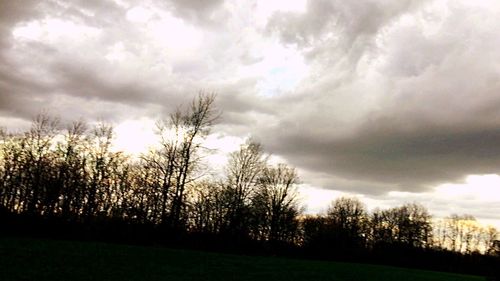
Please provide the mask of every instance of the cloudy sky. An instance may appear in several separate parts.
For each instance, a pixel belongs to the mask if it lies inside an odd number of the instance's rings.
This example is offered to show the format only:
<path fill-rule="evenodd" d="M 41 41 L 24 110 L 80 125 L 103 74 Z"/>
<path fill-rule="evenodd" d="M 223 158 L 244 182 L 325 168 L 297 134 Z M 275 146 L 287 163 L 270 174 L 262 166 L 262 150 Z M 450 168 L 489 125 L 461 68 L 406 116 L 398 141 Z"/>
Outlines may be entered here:
<path fill-rule="evenodd" d="M 340 195 L 357 195 L 371 208 L 396 206 L 406 202 L 422 202 L 435 216 L 445 216 L 453 213 L 474 215 L 483 222 L 500 226 L 500 81 L 500 5 L 498 1 L 420 0 L 369 0 L 351 1 L 329 0 L 274 1 L 264 0 L 182 0 L 160 1 L 93 0 L 57 1 L 1 0 L 0 5 L 0 125 L 11 130 L 26 127 L 33 116 L 42 111 L 50 112 L 64 120 L 104 120 L 116 125 L 119 145 L 135 153 L 150 142 L 154 120 L 171 112 L 173 108 L 192 99 L 200 90 L 216 92 L 223 115 L 209 139 L 210 143 L 224 152 L 233 150 L 247 137 L 252 136 L 277 158 L 298 168 L 303 183 L 300 189 L 309 212 L 322 211 L 332 199 Z"/>

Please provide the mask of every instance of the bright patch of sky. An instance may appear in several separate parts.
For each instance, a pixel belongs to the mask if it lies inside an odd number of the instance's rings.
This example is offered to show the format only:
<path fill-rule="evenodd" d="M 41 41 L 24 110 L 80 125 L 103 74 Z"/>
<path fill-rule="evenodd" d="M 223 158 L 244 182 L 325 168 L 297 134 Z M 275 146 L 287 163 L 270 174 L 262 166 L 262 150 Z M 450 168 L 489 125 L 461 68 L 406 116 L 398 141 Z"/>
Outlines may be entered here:
<path fill-rule="evenodd" d="M 182 20 L 166 14 L 164 14 L 160 20 L 151 22 L 148 24 L 148 28 L 151 32 L 152 40 L 157 43 L 167 48 L 184 56 L 191 54 L 187 51 L 193 50 L 200 47 L 203 37 L 202 33 L 193 27 L 187 24 Z"/>
<path fill-rule="evenodd" d="M 435 195 L 450 200 L 479 200 L 485 202 L 498 202 L 500 205 L 500 176 L 496 174 L 491 174 L 487 175 L 470 175 L 466 177 L 465 182 L 456 184 L 452 183 L 443 184 L 435 188 Z"/>
<path fill-rule="evenodd" d="M 125 152 L 133 157 L 137 157 L 142 153 L 146 153 L 151 148 L 157 147 L 160 142 L 157 126 L 155 120 L 144 118 L 139 119 L 128 120 L 117 125 L 114 129 L 115 131 L 114 146 L 116 150 Z M 201 153 L 205 162 L 215 174 L 222 173 L 224 168 L 227 163 L 228 157 L 230 153 L 239 149 L 241 145 L 245 142 L 246 138 L 215 133 L 207 136 L 202 145 Z M 179 138 L 178 142 L 182 140 L 182 135 L 178 135 L 173 131 L 167 130 L 164 134 L 165 140 L 175 140 L 175 138 Z"/>
<path fill-rule="evenodd" d="M 128 53 L 122 41 L 117 43 L 107 48 L 108 50 L 107 55 L 106 53 L 105 58 L 112 62 L 120 62 L 125 61 L 128 55 Z"/>
<path fill-rule="evenodd" d="M 225 166 L 227 165 L 228 158 L 231 152 L 237 151 L 244 142 L 245 142 L 245 138 L 226 135 L 218 133 L 215 133 L 208 136 L 204 142 L 203 147 L 207 149 L 204 159 L 211 170 L 214 174 L 219 176 L 223 175 Z"/>
<path fill-rule="evenodd" d="M 347 196 L 347 193 L 335 190 L 332 190 L 315 187 L 307 184 L 301 184 L 298 189 L 300 201 L 300 203 L 305 209 L 305 214 L 314 214 L 325 213 L 330 205 L 335 199 L 343 196 Z"/>
<path fill-rule="evenodd" d="M 146 152 L 148 148 L 158 143 L 158 137 L 155 133 L 155 127 L 156 129 L 155 121 L 145 118 L 134 120 L 128 120 L 121 123 L 114 128 L 115 134 L 115 147 L 117 150 L 121 150 L 133 156 L 137 156 L 142 153 Z"/>
<path fill-rule="evenodd" d="M 278 44 L 273 44 L 266 49 L 264 53 L 264 57 L 262 61 L 250 67 L 250 71 L 255 71 L 255 73 L 261 73 L 262 76 L 257 85 L 257 90 L 262 94 L 266 96 L 270 96 L 293 90 L 308 73 L 308 67 L 304 61 L 304 59 L 300 53 L 292 48 L 288 48 Z"/>
<path fill-rule="evenodd" d="M 149 40 L 148 41 L 153 44 L 157 44 L 161 47 L 166 48 L 177 55 L 185 56 L 190 54 L 189 51 L 200 47 L 203 37 L 202 32 L 191 25 L 167 12 L 156 9 L 151 9 L 139 6 L 137 6 L 128 10 L 126 16 L 127 20 L 138 25 L 138 27 L 142 27 Z"/>
<path fill-rule="evenodd" d="M 266 96 L 274 95 L 293 90 L 309 72 L 309 67 L 306 63 L 302 54 L 294 46 L 284 46 L 275 38 L 271 38 L 263 37 L 252 30 L 246 30 L 246 35 L 253 39 L 247 39 L 244 43 L 248 48 L 243 59 L 249 61 L 239 67 L 237 75 L 241 77 L 256 77 L 259 79 L 256 88 L 259 94 Z"/>
<path fill-rule="evenodd" d="M 440 218 L 448 216 L 452 214 L 470 214 L 477 218 L 482 224 L 491 224 L 500 229 L 500 222 L 485 215 L 486 212 L 490 211 L 492 216 L 496 215 L 497 210 L 487 209 L 493 204 L 500 207 L 500 175 L 494 174 L 488 174 L 486 175 L 470 175 L 465 178 L 464 182 L 460 183 L 447 183 L 439 185 L 433 188 L 429 192 L 418 193 L 395 191 L 389 192 L 384 200 L 380 201 L 393 202 L 388 204 L 401 204 L 401 202 L 417 202 L 426 206 L 435 217 Z"/>
<path fill-rule="evenodd" d="M 0 124 L 9 124 L 4 126 L 0 126 L 0 129 L 2 129 L 8 132 L 13 133 L 21 132 L 26 130 L 30 128 L 31 124 L 30 122 L 24 119 L 6 116 L 0 116 Z"/>

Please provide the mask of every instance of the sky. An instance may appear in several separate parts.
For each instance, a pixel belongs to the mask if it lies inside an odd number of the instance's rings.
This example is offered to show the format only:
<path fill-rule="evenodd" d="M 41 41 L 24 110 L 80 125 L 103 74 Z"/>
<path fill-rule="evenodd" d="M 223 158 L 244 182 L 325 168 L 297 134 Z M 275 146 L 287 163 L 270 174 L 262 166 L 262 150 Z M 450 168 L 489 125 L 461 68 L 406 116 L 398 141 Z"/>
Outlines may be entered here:
<path fill-rule="evenodd" d="M 92 0 L 59 1 L 55 0 L 2 0 L 0 4 L 0 125 L 10 130 L 25 129 L 36 114 L 45 111 L 69 121 L 83 118 L 90 121 L 101 120 L 114 124 L 117 132 L 117 146 L 132 153 L 139 153 L 155 139 L 152 131 L 156 119 L 166 116 L 181 104 L 186 104 L 200 91 L 217 93 L 217 107 L 223 113 L 208 140 L 210 147 L 220 149 L 209 161 L 224 165 L 224 155 L 236 149 L 249 137 L 258 140 L 273 157 L 297 168 L 301 178 L 300 192 L 307 212 L 323 212 L 332 200 L 343 195 L 359 197 L 370 209 L 392 207 L 411 202 L 423 204 L 436 218 L 453 214 L 471 214 L 482 222 L 500 227 L 500 32 L 498 25 L 500 6 L 499 1 L 421 0 L 366 0 L 352 1 L 330 0 L 226 0 L 164 0 L 160 1 Z"/>

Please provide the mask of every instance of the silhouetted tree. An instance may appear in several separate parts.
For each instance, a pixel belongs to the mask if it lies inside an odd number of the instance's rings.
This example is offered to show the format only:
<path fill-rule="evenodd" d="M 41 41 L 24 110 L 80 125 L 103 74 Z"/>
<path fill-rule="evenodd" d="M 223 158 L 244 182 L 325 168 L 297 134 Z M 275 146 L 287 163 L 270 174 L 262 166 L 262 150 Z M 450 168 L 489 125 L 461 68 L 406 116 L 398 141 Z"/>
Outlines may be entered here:
<path fill-rule="evenodd" d="M 495 255 L 500 256 L 500 241 L 496 239 L 500 239 L 500 234 L 497 229 L 491 226 L 486 227 L 485 236 L 485 240 L 484 245 L 485 243 L 486 254 Z"/>
<path fill-rule="evenodd" d="M 227 177 L 222 196 L 223 212 L 222 232 L 233 235 L 247 235 L 250 215 L 250 197 L 255 189 L 257 182 L 259 176 L 265 168 L 267 159 L 260 144 L 249 139 L 246 143 L 241 146 L 239 150 L 230 154 L 228 164 L 226 169 Z"/>
<path fill-rule="evenodd" d="M 493 226 L 485 227 L 479 224 L 473 216 L 469 215 L 460 215 L 455 214 L 440 220 L 433 225 L 435 225 L 434 238 L 434 243 L 436 247 L 462 253 L 469 254 L 475 252 L 489 253 L 493 242 L 498 235 L 498 231 Z"/>
<path fill-rule="evenodd" d="M 297 189 L 298 177 L 294 168 L 291 168 L 284 164 L 279 164 L 275 167 L 268 166 L 264 168 L 260 174 L 255 191 L 251 197 L 251 210 L 252 216 L 251 229 L 253 237 L 261 240 L 275 242 L 292 242 L 296 241 L 298 234 L 298 222 L 297 218 L 300 212 Z"/>
<path fill-rule="evenodd" d="M 224 214 L 227 212 L 224 199 L 223 201 L 224 192 L 223 194 L 224 189 L 223 184 L 218 182 L 206 180 L 195 185 L 191 193 L 190 204 L 190 208 L 191 228 L 193 232 L 215 234 L 220 233 L 221 225 L 224 220 Z"/>
<path fill-rule="evenodd" d="M 189 109 L 182 113 L 179 111 L 174 115 L 180 116 L 182 132 L 182 140 L 179 152 L 178 166 L 179 170 L 177 175 L 171 211 L 171 219 L 174 227 L 181 226 L 182 211 L 185 210 L 185 195 L 186 185 L 192 180 L 191 176 L 199 160 L 197 153 L 202 146 L 202 141 L 210 132 L 212 126 L 219 115 L 215 108 L 215 95 L 200 94 L 192 103 Z"/>
<path fill-rule="evenodd" d="M 58 131 L 58 120 L 50 117 L 44 114 L 40 114 L 35 118 L 29 131 L 24 134 L 24 167 L 26 182 L 22 201 L 24 202 L 23 206 L 27 212 L 32 214 L 41 213 L 44 206 L 43 201 L 45 196 L 52 192 L 51 190 L 54 177 L 54 169 L 53 165 L 55 156 L 52 150 L 52 146 L 54 143 L 54 139 Z"/>
<path fill-rule="evenodd" d="M 192 175 L 197 167 L 199 150 L 202 146 L 202 141 L 208 134 L 218 114 L 214 107 L 215 95 L 200 94 L 191 104 L 189 108 L 184 110 L 180 108 L 167 119 L 158 122 L 158 131 L 160 138 L 159 148 L 151 150 L 149 154 L 143 156 L 144 167 L 150 169 L 149 180 L 145 181 L 154 191 L 153 192 L 160 203 L 154 209 L 154 213 L 159 215 L 159 221 L 163 224 L 175 228 L 182 228 L 187 219 L 184 212 L 186 208 L 186 185 L 193 180 Z"/>
<path fill-rule="evenodd" d="M 336 248 L 345 251 L 348 249 L 364 248 L 366 241 L 367 220 L 368 216 L 364 206 L 358 198 L 341 197 L 336 199 L 329 208 L 326 216 L 327 222 L 331 231 L 332 239 L 336 241 Z"/>
<path fill-rule="evenodd" d="M 493 256 L 500 257 L 500 240 L 493 240 L 491 244 L 491 246 L 489 250 L 488 251 L 489 254 Z"/>
<path fill-rule="evenodd" d="M 421 248 L 429 246 L 431 242 L 432 232 L 431 217 L 428 212 L 423 206 L 416 204 L 405 204 L 405 205 L 387 210 L 375 210 L 372 215 L 370 220 L 371 234 L 371 239 L 373 244 L 395 244 L 403 246 Z"/>
<path fill-rule="evenodd" d="M 113 129 L 110 125 L 100 123 L 96 126 L 92 132 L 91 147 L 88 157 L 89 173 L 89 180 L 85 197 L 86 205 L 84 211 L 85 217 L 102 216 L 109 216 L 116 201 L 117 191 L 117 178 L 119 178 L 120 165 L 124 165 L 125 161 L 121 152 L 116 152 L 112 151 Z"/>
<path fill-rule="evenodd" d="M 58 155 L 56 189 L 59 191 L 58 202 L 55 212 L 66 218 L 76 218 L 83 210 L 83 206 L 85 197 L 87 182 L 87 160 L 90 147 L 89 137 L 86 135 L 87 131 L 87 125 L 81 121 L 71 123 L 67 128 L 63 136 L 63 140 L 57 144 L 56 153 Z"/>
<path fill-rule="evenodd" d="M 27 174 L 24 170 L 26 168 L 25 164 L 24 137 L 6 133 L 2 135 L 1 152 L 1 156 L 2 158 L 0 172 L 2 173 L 1 180 L 1 187 L 2 205 L 7 209 L 12 212 L 18 213 L 22 211 L 22 204 L 21 199 L 25 191 Z"/>
<path fill-rule="evenodd" d="M 332 254 L 331 250 L 334 246 L 331 237 L 331 229 L 327 221 L 326 217 L 319 215 L 309 215 L 301 218 L 301 225 L 303 238 L 302 239 L 302 245 L 310 254 L 318 256 L 329 256 Z"/>

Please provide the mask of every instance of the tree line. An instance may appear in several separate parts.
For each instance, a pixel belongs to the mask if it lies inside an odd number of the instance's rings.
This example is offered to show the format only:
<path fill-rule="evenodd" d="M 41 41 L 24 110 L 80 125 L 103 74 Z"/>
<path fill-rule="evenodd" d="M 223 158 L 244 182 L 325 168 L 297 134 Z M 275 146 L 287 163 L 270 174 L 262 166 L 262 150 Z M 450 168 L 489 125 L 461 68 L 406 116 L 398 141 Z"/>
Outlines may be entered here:
<path fill-rule="evenodd" d="M 444 251 L 459 254 L 485 254 L 493 256 L 500 254 L 497 229 L 481 227 L 471 216 L 454 215 L 436 222 L 422 205 L 412 203 L 385 210 L 377 209 L 369 214 L 360 199 L 344 197 L 336 199 L 324 214 L 304 215 L 298 195 L 299 178 L 295 169 L 286 164 L 270 164 L 269 157 L 259 143 L 250 139 L 230 155 L 223 174 L 209 177 L 203 158 L 206 153 L 204 143 L 220 113 L 215 107 L 215 95 L 201 94 L 186 107 L 181 107 L 164 119 L 157 122 L 158 144 L 136 159 L 114 149 L 113 144 L 114 133 L 112 126 L 102 123 L 91 126 L 80 120 L 65 126 L 57 119 L 44 115 L 37 116 L 33 121 L 30 129 L 19 133 L 0 132 L 0 209 L 11 215 L 47 219 L 84 225 L 90 225 L 102 222 L 118 221 L 125 225 L 148 226 L 160 233 L 198 237 L 209 243 L 214 241 L 256 243 L 272 249 L 295 249 L 316 257 L 361 257 L 367 254 L 392 249 Z"/>

